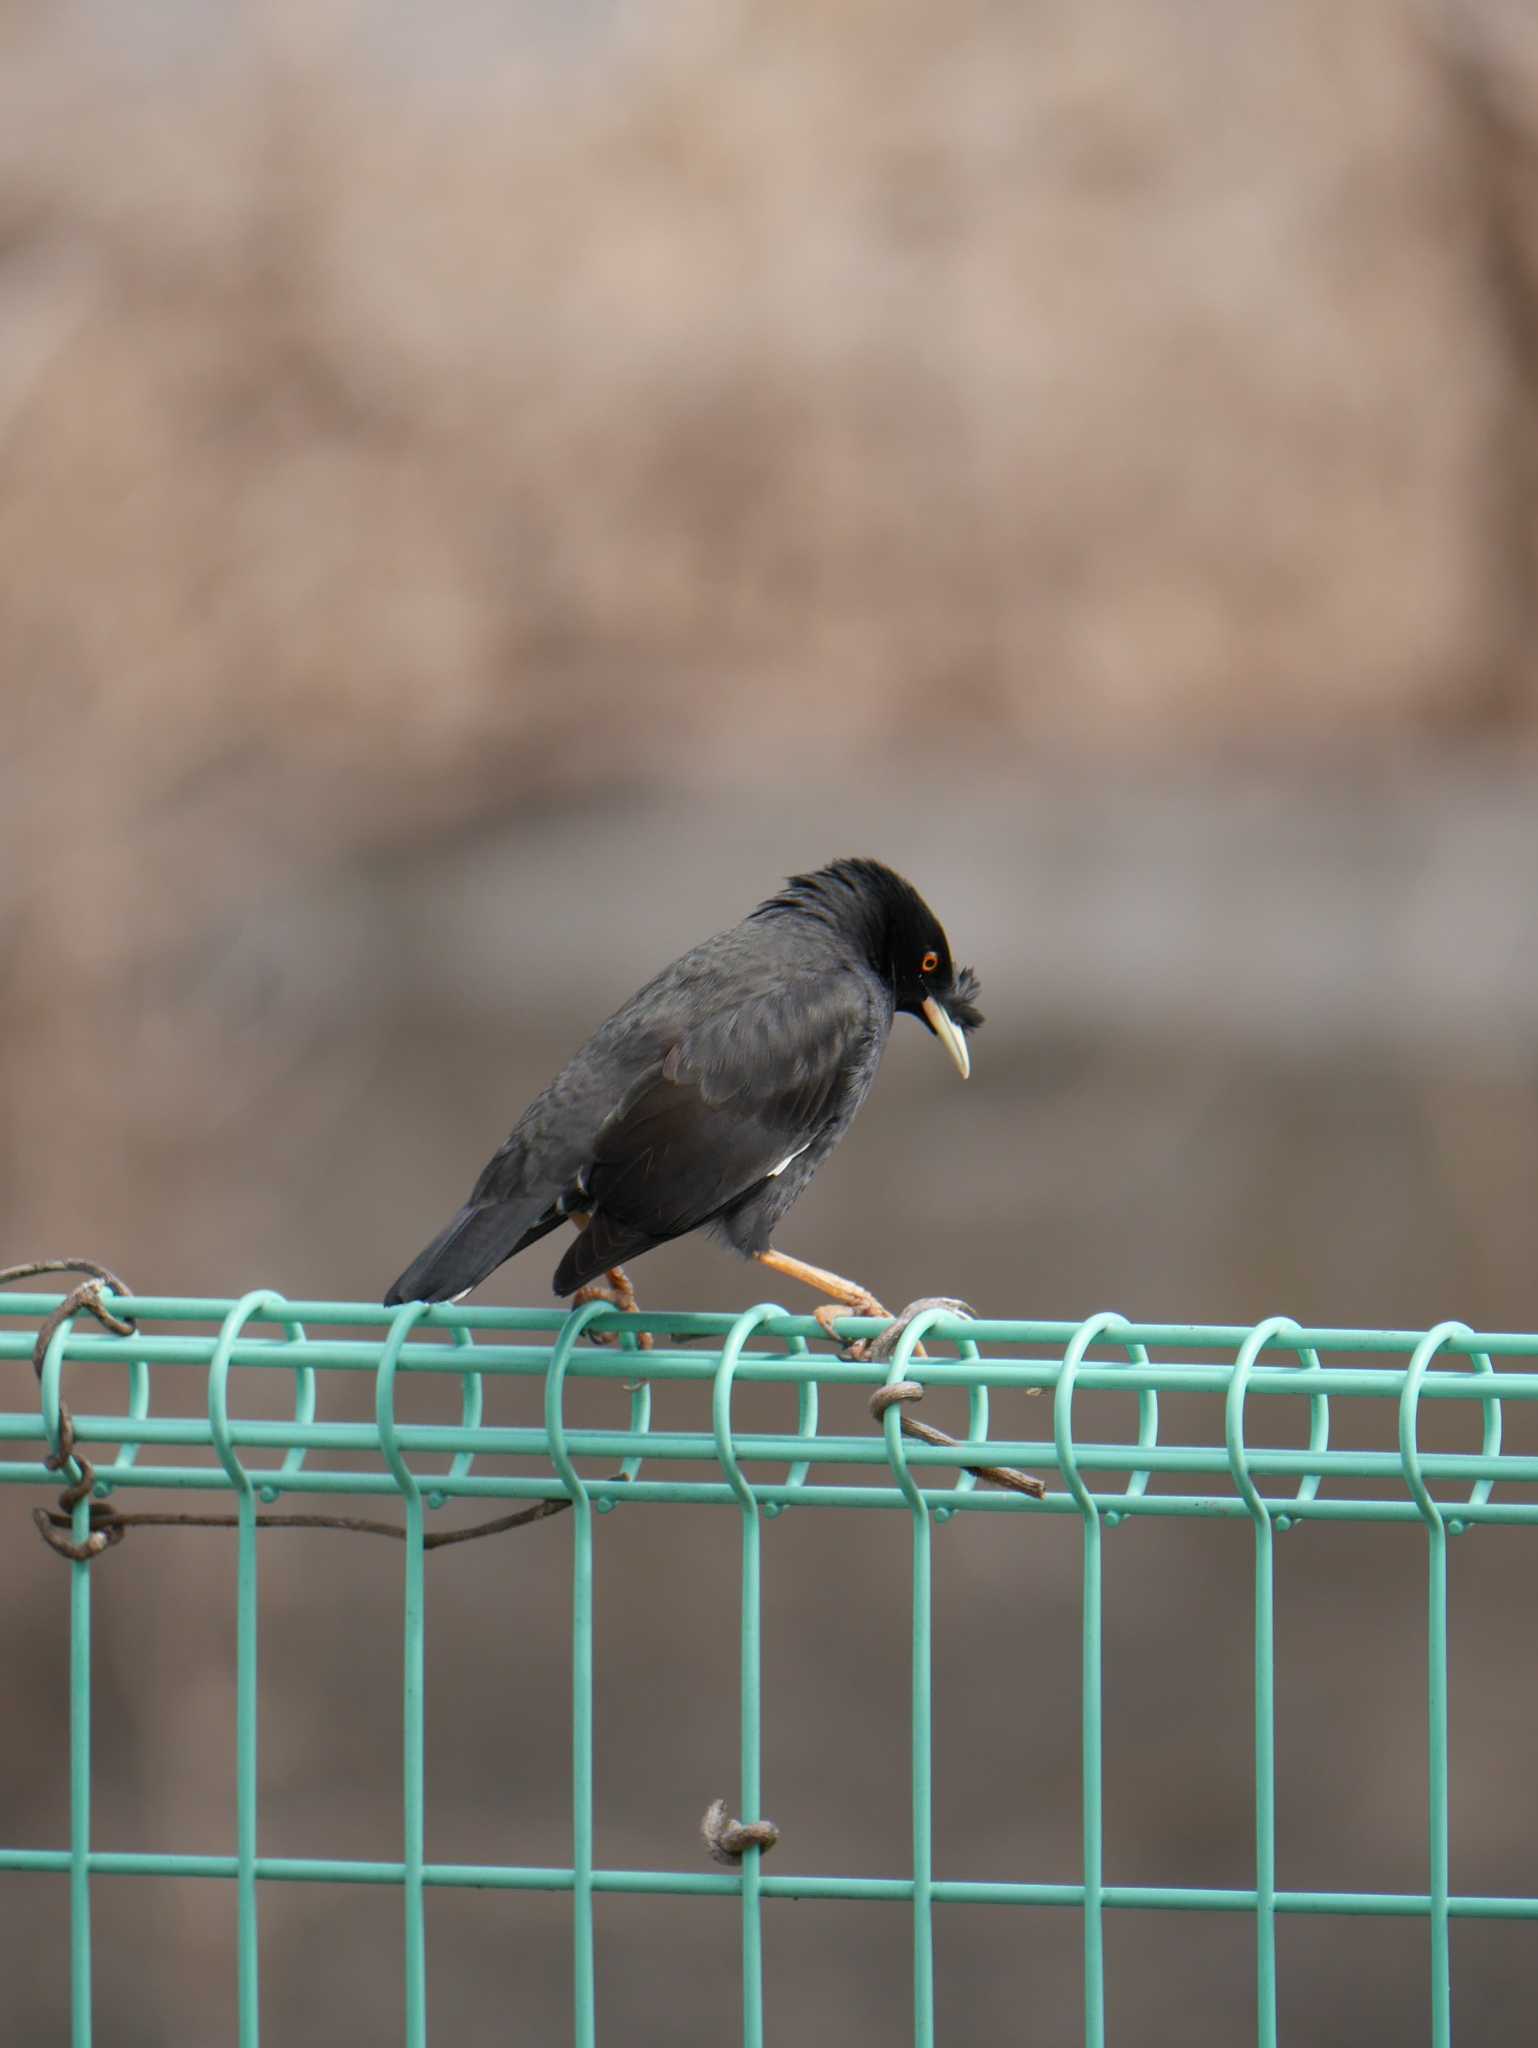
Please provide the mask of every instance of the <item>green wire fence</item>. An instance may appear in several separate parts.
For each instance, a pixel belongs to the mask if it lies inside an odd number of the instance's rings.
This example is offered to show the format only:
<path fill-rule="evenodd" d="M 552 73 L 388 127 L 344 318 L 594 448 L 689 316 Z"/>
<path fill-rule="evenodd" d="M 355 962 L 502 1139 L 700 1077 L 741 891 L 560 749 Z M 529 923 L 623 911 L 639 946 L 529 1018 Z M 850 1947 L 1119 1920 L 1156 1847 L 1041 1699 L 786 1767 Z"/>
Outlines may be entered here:
<path fill-rule="evenodd" d="M 238 1550 L 236 1843 L 233 1855 L 104 1853 L 91 1834 L 91 1607 L 123 1565 L 85 1554 L 70 1563 L 70 1841 L 58 1849 L 0 1848 L 0 1870 L 68 1875 L 73 2048 L 92 2041 L 91 1891 L 96 1874 L 234 1879 L 236 1885 L 240 2048 L 259 2042 L 259 1888 L 275 1881 L 338 1881 L 399 1887 L 404 1901 L 407 2048 L 429 2038 L 424 1893 L 429 1886 L 571 1893 L 575 2041 L 595 2042 L 594 1894 L 738 1894 L 742 1919 L 742 2042 L 764 2040 L 762 1905 L 766 1897 L 911 1903 L 914 2043 L 934 2042 L 933 1913 L 947 1902 L 1066 1907 L 1082 1924 L 1085 2043 L 1106 2041 L 1103 1915 L 1125 1907 L 1242 1914 L 1254 1921 L 1257 2043 L 1277 2043 L 1277 1916 L 1284 1914 L 1413 1916 L 1429 1923 L 1429 2035 L 1434 2048 L 1451 2042 L 1450 1919 L 1538 1920 L 1538 1897 L 1454 1895 L 1449 1882 L 1447 1539 L 1476 1525 L 1538 1526 L 1538 1458 L 1502 1452 L 1503 1404 L 1538 1400 L 1538 1334 L 1477 1334 L 1452 1321 L 1427 1332 L 1303 1328 L 1280 1316 L 1251 1328 L 1137 1324 L 1111 1313 L 1080 1322 L 966 1319 L 936 1308 L 919 1314 L 882 1365 L 842 1362 L 811 1319 L 764 1305 L 741 1315 L 620 1315 L 596 1302 L 569 1316 L 537 1311 L 288 1301 L 259 1291 L 234 1301 L 101 1297 L 138 1327 L 124 1336 L 63 1316 L 38 1357 L 40 1402 L 0 1416 L 0 1438 L 36 1452 L 0 1464 L 0 1483 L 55 1495 L 63 1476 L 94 1480 L 67 1508 L 73 1541 L 87 1554 L 107 1502 L 150 1488 L 233 1497 Z M 760 1821 L 760 1569 L 764 1522 L 789 1508 L 897 1511 L 912 1525 L 911 1871 L 874 1879 L 769 1870 L 755 1838 L 732 1870 L 595 1869 L 593 1857 L 593 1517 L 623 1503 L 638 1509 L 697 1502 L 736 1512 L 741 1541 L 741 1821 Z M 1420 1525 L 1427 1555 L 1427 1885 L 1413 1894 L 1277 1889 L 1273 1589 L 1277 1535 L 1308 1520 Z M 1102 1849 L 1102 1545 L 1107 1528 L 1149 1516 L 1249 1519 L 1254 1531 L 1254 1884 L 1242 1889 L 1107 1884 Z M 956 1513 L 1002 1516 L 1000 1541 L 1020 1542 L 1035 1515 L 1077 1516 L 1082 1528 L 1082 1871 L 1077 1881 L 978 1882 L 933 1871 L 930 1578 L 936 1527 Z M 572 1533 L 572 1852 L 567 1867 L 427 1863 L 424 1856 L 423 1721 L 424 1548 L 427 1513 L 453 1499 L 567 1506 Z M 404 1509 L 402 1853 L 390 1863 L 260 1855 L 256 1788 L 258 1504 L 321 1495 L 320 1506 L 385 1494 Z M 955 1443 L 914 1442 L 890 1403 L 863 1434 L 819 1430 L 820 1386 L 963 1388 L 969 1400 L 968 1437 Z M 0 1295 L 0 1352 L 19 1394 L 57 1295 Z M 396 1386 L 406 1374 L 454 1375 L 463 1391 L 457 1427 L 397 1421 Z M 1332 1449 L 1332 1402 L 1393 1403 L 1398 1450 Z M 292 1376 L 292 1418 L 242 1422 L 230 1413 L 232 1366 Z M 1222 1401 L 1221 1442 L 1169 1443 L 1160 1436 L 1160 1393 L 1202 1393 Z M 1083 1441 L 1075 1432 L 1075 1401 L 1103 1389 L 1136 1394 L 1137 1442 Z M 543 1427 L 492 1427 L 484 1419 L 484 1383 L 501 1375 L 543 1381 Z M 1483 1419 L 1478 1453 L 1432 1453 L 1419 1447 L 1424 1407 L 1471 1402 Z M 989 1438 L 989 1392 L 1039 1389 L 1052 1426 L 1035 1441 Z M 746 1431 L 733 1414 L 738 1388 L 766 1382 L 796 1390 L 795 1430 Z M 630 1402 L 626 1428 L 577 1427 L 567 1412 L 576 1379 L 624 1382 Z M 666 1432 L 651 1428 L 651 1381 L 701 1382 L 709 1426 Z M 126 1398 L 110 1412 L 69 1414 L 66 1367 L 126 1367 Z M 319 1389 L 332 1375 L 372 1375 L 374 1421 L 322 1421 Z M 1265 1448 L 1246 1435 L 1259 1404 L 1304 1404 L 1307 1448 Z M 206 1414 L 156 1414 L 151 1389 L 179 1371 L 206 1387 Z M 970 1468 L 1007 1462 L 1047 1476 L 1045 1499 L 983 1485 Z M 534 1467 L 523 1473 L 477 1469 L 478 1461 L 514 1458 Z M 688 1478 L 648 1477 L 648 1464 L 699 1468 Z M 325 1464 L 338 1453 L 367 1456 L 351 1470 Z M 593 1334 L 620 1334 L 616 1349 L 583 1344 Z M 637 1351 L 635 1331 L 654 1333 L 656 1349 Z M 850 1317 L 849 1337 L 881 1328 Z"/>

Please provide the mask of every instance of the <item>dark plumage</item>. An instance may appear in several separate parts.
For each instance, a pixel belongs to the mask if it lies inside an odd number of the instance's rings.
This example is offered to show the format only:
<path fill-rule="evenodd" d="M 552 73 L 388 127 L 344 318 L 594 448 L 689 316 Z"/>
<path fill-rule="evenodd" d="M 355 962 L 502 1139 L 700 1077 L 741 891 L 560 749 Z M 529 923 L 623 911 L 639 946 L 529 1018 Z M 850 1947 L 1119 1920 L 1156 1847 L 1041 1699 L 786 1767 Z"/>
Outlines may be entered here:
<path fill-rule="evenodd" d="M 385 1302 L 447 1300 L 477 1286 L 502 1262 L 570 1219 L 581 1227 L 555 1269 L 555 1293 L 567 1296 L 610 1271 L 623 1261 L 706 1225 L 743 1253 L 795 1268 L 770 1250 L 771 1232 L 850 1125 L 874 1078 L 895 1012 L 917 1014 L 967 1072 L 966 1034 L 980 1026 L 974 975 L 954 968 L 943 929 L 915 889 L 879 862 L 847 859 L 790 881 L 737 926 L 705 941 L 663 970 L 610 1018 L 529 1106 L 477 1181 L 468 1203 L 392 1285 Z M 863 1290 L 825 1275 L 844 1303 L 869 1301 Z"/>

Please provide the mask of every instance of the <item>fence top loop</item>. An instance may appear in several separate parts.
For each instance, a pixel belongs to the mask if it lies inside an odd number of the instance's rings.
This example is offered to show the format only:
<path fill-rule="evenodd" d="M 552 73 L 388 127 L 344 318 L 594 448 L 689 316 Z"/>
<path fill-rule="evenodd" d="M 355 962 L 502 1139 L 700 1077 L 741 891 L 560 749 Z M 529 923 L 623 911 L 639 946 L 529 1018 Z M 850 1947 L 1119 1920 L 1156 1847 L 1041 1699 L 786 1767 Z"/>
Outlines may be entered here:
<path fill-rule="evenodd" d="M 233 1304 L 224 1318 L 208 1368 L 208 1416 L 214 1451 L 238 1494 L 254 1498 L 252 1477 L 243 1465 L 233 1443 L 228 1405 L 228 1378 L 234 1346 L 247 1322 L 259 1316 L 271 1316 L 272 1320 L 283 1321 L 282 1310 L 288 1306 L 283 1296 L 272 1289 L 258 1289 L 247 1293 Z"/>
<path fill-rule="evenodd" d="M 1245 1408 L 1250 1378 L 1261 1353 L 1282 1338 L 1299 1334 L 1301 1327 L 1292 1317 L 1276 1315 L 1255 1326 L 1240 1347 L 1225 1398 L 1225 1439 L 1229 1468 L 1236 1488 L 1258 1524 L 1271 1525 L 1271 1507 L 1259 1491 L 1251 1472 L 1244 1430 Z"/>
<path fill-rule="evenodd" d="M 758 1505 L 750 1485 L 742 1473 L 733 1440 L 731 1426 L 731 1397 L 736 1366 L 748 1337 L 768 1320 L 782 1316 L 784 1312 L 776 1303 L 764 1303 L 752 1307 L 738 1316 L 722 1342 L 720 1356 L 712 1384 L 712 1426 L 718 1458 L 726 1478 L 745 1513 L 757 1513 Z"/>
<path fill-rule="evenodd" d="M 980 1383 L 968 1388 L 968 1436 L 974 1441 L 986 1441 L 990 1431 L 990 1398 L 987 1386 Z M 957 1359 L 971 1363 L 981 1363 L 982 1354 L 974 1337 L 958 1337 L 951 1340 L 955 1344 Z M 954 1491 L 963 1493 L 975 1488 L 979 1482 L 977 1470 L 964 1467 L 957 1475 Z M 937 1504 L 934 1511 L 937 1521 L 944 1521 L 953 1517 L 956 1511 L 954 1505 Z"/>
<path fill-rule="evenodd" d="M 461 1376 L 461 1428 L 467 1432 L 480 1430 L 484 1413 L 484 1381 L 480 1372 L 468 1366 Z M 468 1476 L 472 1470 L 475 1453 L 470 1447 L 454 1453 L 448 1477 L 455 1480 Z M 474 1331 L 463 1325 L 456 1325 L 450 1330 L 455 1348 L 474 1352 Z M 435 1509 L 443 1507 L 448 1496 L 439 1488 L 435 1488 L 427 1495 L 428 1505 Z"/>
<path fill-rule="evenodd" d="M 129 1378 L 129 1397 L 127 1416 L 129 1423 L 144 1421 L 149 1416 L 151 1400 L 151 1378 L 148 1360 L 137 1350 L 128 1362 Z M 132 1467 L 137 1460 L 141 1445 L 139 1441 L 126 1435 L 118 1448 L 116 1463 L 121 1467 Z M 111 1492 L 110 1484 L 102 1482 L 96 1491 L 103 1497 Z"/>
<path fill-rule="evenodd" d="M 64 1348 L 73 1325 L 73 1315 L 64 1315 L 57 1318 L 46 1342 L 38 1375 L 43 1423 L 53 1463 L 60 1468 L 69 1454 L 64 1442 L 64 1405 L 62 1399 L 62 1369 Z"/>
<path fill-rule="evenodd" d="M 879 1415 L 889 1464 L 895 1480 L 910 1508 L 918 1516 L 928 1516 L 930 1506 L 913 1476 L 903 1443 L 901 1407 L 904 1399 L 914 1397 L 895 1393 L 899 1387 L 923 1388 L 920 1374 L 913 1368 L 922 1338 L 938 1323 L 951 1321 L 955 1311 L 949 1307 L 937 1305 L 919 1310 L 907 1320 L 893 1347 L 883 1390 L 886 1397 L 879 1405 Z"/>
<path fill-rule="evenodd" d="M 65 1348 L 77 1314 L 87 1312 L 104 1328 L 122 1337 L 137 1335 L 137 1321 L 119 1317 L 106 1306 L 103 1298 L 107 1283 L 113 1279 L 108 1270 L 85 1261 L 42 1261 L 0 1270 L 0 1287 L 19 1277 L 58 1271 L 86 1271 L 90 1276 L 65 1293 L 41 1319 L 33 1345 L 32 1362 L 39 1386 L 44 1430 L 50 1445 L 49 1468 L 62 1470 L 74 1456 L 73 1416 L 62 1396 L 62 1370 Z M 148 1364 L 138 1355 L 130 1359 L 130 1420 L 144 1420 L 149 1408 Z M 131 1465 L 137 1444 L 126 1444 L 121 1462 Z M 85 1471 L 86 1462 L 75 1458 L 77 1469 Z M 128 1292 L 118 1281 L 118 1290 Z"/>
<path fill-rule="evenodd" d="M 317 1381 L 314 1367 L 305 1361 L 294 1365 L 294 1423 L 302 1428 L 313 1424 L 317 1410 Z M 285 1476 L 303 1470 L 307 1449 L 303 1443 L 295 1443 L 287 1451 L 277 1472 Z M 291 1342 L 302 1346 L 309 1342 L 308 1333 L 302 1320 L 295 1313 L 282 1316 L 282 1324 Z M 260 1497 L 266 1504 L 278 1500 L 283 1490 L 275 1479 L 269 1479 L 259 1486 Z"/>
<path fill-rule="evenodd" d="M 381 1452 L 400 1494 L 413 1505 L 419 1505 L 421 1497 L 420 1483 L 407 1464 L 399 1442 L 394 1399 L 396 1374 L 401 1350 L 412 1329 L 428 1311 L 430 1305 L 418 1300 L 400 1303 L 393 1317 L 379 1356 L 375 1380 L 375 1409 Z"/>
<path fill-rule="evenodd" d="M 1308 1447 L 1310 1453 L 1316 1456 L 1328 1450 L 1330 1438 L 1330 1409 L 1328 1395 L 1316 1390 L 1310 1397 L 1310 1427 Z M 1304 1473 L 1293 1497 L 1296 1503 L 1307 1503 L 1317 1497 L 1322 1477 L 1321 1471 L 1317 1469 Z M 1316 1372 L 1322 1371 L 1318 1349 L 1312 1345 L 1300 1344 L 1296 1347 L 1301 1369 Z M 1283 1513 L 1276 1516 L 1275 1525 L 1279 1531 L 1285 1531 L 1296 1525 L 1300 1517 Z"/>
<path fill-rule="evenodd" d="M 1056 1459 L 1067 1487 L 1085 1516 L 1098 1520 L 1099 1508 L 1081 1475 L 1072 1429 L 1072 1410 L 1077 1377 L 1089 1347 L 1109 1333 L 1127 1331 L 1132 1327 L 1126 1317 L 1115 1311 L 1101 1311 L 1083 1321 L 1068 1342 L 1054 1396 L 1054 1442 Z"/>
<path fill-rule="evenodd" d="M 563 1411 L 565 1378 L 577 1343 L 590 1324 L 609 1312 L 610 1303 L 596 1298 L 569 1312 L 558 1329 L 545 1378 L 545 1422 L 551 1460 L 574 1505 L 581 1511 L 591 1507 L 588 1487 L 574 1467 L 567 1442 Z"/>
<path fill-rule="evenodd" d="M 1498 1458 L 1501 1452 L 1503 1415 L 1501 1401 L 1497 1398 L 1484 1403 L 1484 1424 L 1482 1440 L 1482 1455 L 1488 1459 Z M 1491 1498 L 1495 1481 L 1492 1474 L 1477 1481 L 1470 1490 L 1469 1505 L 1484 1506 Z M 1476 1373 L 1480 1375 L 1494 1375 L 1495 1368 L 1488 1352 L 1476 1352 L 1471 1354 Z M 1449 1525 L 1453 1533 L 1462 1534 L 1470 1524 L 1461 1519 L 1454 1519 Z"/>
<path fill-rule="evenodd" d="M 294 1401 L 293 1420 L 299 1427 L 307 1427 L 314 1422 L 317 1410 L 317 1385 L 314 1367 L 302 1361 L 294 1365 Z M 284 1489 L 278 1482 L 280 1476 L 302 1471 L 308 1448 L 303 1443 L 294 1443 L 286 1452 L 280 1466 L 271 1474 L 262 1474 L 258 1484 L 258 1497 L 269 1504 L 279 1499 Z M 290 1342 L 300 1346 L 308 1343 L 308 1332 L 297 1314 L 289 1313 L 276 1316 Z"/>
<path fill-rule="evenodd" d="M 815 1379 L 807 1378 L 799 1382 L 797 1388 L 797 1418 L 796 1435 L 803 1440 L 815 1439 L 818 1431 L 819 1415 L 818 1385 Z M 799 1458 L 788 1468 L 784 1484 L 789 1488 L 804 1484 L 811 1470 L 811 1460 Z M 798 1334 L 792 1334 L 784 1338 L 787 1358 L 803 1358 L 810 1355 L 810 1347 L 806 1338 Z M 783 1514 L 788 1503 L 780 1501 L 761 1502 L 762 1511 L 769 1519 Z"/>
<path fill-rule="evenodd" d="M 1475 1334 L 1462 1321 L 1450 1320 L 1437 1325 L 1420 1340 L 1409 1362 L 1399 1402 L 1399 1436 L 1400 1456 L 1406 1484 L 1421 1515 L 1431 1528 L 1439 1530 L 1444 1526 L 1443 1508 L 1431 1495 L 1423 1473 L 1418 1442 L 1418 1411 L 1424 1380 L 1439 1351 L 1454 1341 L 1465 1342 Z M 1502 1424 L 1499 1400 L 1493 1399 L 1483 1404 L 1485 1409 L 1483 1453 L 1486 1457 L 1499 1454 Z M 1468 1498 L 1468 1505 L 1480 1505 L 1489 1500 L 1494 1478 L 1488 1477 L 1475 1482 Z M 1477 1374 L 1494 1373 L 1488 1352 L 1470 1354 Z M 1462 1533 L 1468 1524 L 1454 1516 L 1445 1525 L 1454 1533 Z"/>

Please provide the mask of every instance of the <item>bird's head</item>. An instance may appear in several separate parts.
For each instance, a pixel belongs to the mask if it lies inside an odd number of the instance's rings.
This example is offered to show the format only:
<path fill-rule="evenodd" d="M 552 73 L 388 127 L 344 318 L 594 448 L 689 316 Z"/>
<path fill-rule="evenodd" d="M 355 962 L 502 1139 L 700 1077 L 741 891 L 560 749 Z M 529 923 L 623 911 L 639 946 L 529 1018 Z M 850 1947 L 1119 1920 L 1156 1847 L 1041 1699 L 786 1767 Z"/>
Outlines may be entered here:
<path fill-rule="evenodd" d="M 762 906 L 760 911 L 793 910 L 813 915 L 847 933 L 875 972 L 892 987 L 895 1009 L 917 1016 L 943 1044 L 964 1079 L 971 1069 L 966 1036 L 984 1022 L 975 1002 L 979 983 L 971 968 L 954 966 L 944 928 L 916 889 L 893 870 L 874 860 L 846 858 L 808 875 L 792 877 L 781 894 Z"/>

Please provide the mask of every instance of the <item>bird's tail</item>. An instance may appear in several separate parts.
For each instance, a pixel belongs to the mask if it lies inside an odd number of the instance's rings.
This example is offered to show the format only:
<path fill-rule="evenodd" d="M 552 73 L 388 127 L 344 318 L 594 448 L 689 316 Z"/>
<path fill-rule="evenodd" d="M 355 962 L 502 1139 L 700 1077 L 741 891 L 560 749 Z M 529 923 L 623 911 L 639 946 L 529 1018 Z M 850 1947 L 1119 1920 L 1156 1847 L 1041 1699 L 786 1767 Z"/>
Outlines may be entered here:
<path fill-rule="evenodd" d="M 550 1214 L 544 1201 L 535 1203 L 526 1198 L 515 1201 L 485 1201 L 468 1203 L 402 1273 L 383 1296 L 387 1307 L 408 1301 L 442 1302 L 453 1298 L 477 1286 L 508 1258 L 552 1229 L 561 1221 L 559 1213 Z"/>

